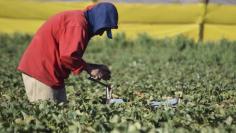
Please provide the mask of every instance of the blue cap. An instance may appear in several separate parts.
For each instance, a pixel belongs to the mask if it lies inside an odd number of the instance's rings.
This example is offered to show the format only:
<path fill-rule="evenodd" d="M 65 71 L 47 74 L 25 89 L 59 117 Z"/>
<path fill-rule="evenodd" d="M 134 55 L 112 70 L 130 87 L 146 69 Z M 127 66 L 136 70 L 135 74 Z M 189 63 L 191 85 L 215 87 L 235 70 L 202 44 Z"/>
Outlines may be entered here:
<path fill-rule="evenodd" d="M 97 34 L 96 33 L 100 30 L 105 29 L 107 33 L 107 37 L 111 39 L 112 39 L 112 34 L 111 29 L 117 29 L 118 27 L 118 13 L 116 8 L 112 3 L 102 2 L 104 3 L 100 3 L 93 7 L 91 10 L 87 10 L 85 13 L 86 19 L 88 20 L 89 26 L 90 31 L 91 29 L 92 36 Z"/>

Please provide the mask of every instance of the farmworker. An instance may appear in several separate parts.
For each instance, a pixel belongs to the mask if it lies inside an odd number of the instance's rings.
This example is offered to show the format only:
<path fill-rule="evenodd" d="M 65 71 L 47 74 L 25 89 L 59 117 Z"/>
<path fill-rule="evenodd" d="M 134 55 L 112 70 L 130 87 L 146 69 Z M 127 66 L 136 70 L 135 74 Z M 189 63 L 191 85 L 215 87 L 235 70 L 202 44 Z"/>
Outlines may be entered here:
<path fill-rule="evenodd" d="M 22 73 L 23 80 L 27 96 L 30 102 L 41 100 L 52 100 L 58 102 L 66 102 L 66 96 L 64 79 L 68 78 L 71 72 L 75 75 L 79 75 L 82 71 L 86 71 L 91 77 L 98 79 L 109 80 L 111 72 L 106 65 L 88 63 L 82 59 L 82 57 L 86 49 L 88 43 L 91 38 L 96 35 L 101 35 L 106 32 L 108 38 L 112 39 L 112 34 L 111 29 L 118 29 L 118 13 L 116 7 L 111 3 L 103 2 L 92 6 L 88 6 L 85 10 L 78 10 L 66 11 L 55 15 L 48 19 L 39 29 L 34 36 L 28 47 L 25 51 L 21 58 L 19 65 L 17 69 Z"/>

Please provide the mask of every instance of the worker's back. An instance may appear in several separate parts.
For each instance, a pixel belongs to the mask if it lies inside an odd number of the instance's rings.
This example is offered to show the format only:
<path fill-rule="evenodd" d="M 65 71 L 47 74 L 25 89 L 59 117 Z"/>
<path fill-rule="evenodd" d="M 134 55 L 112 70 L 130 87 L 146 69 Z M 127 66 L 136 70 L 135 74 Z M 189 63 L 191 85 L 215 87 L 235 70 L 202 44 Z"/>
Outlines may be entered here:
<path fill-rule="evenodd" d="M 36 33 L 21 59 L 18 69 L 24 73 L 52 87 L 56 88 L 64 86 L 64 79 L 68 77 L 71 71 L 75 71 L 75 73 L 78 73 L 82 70 L 73 70 L 72 61 L 68 59 L 72 56 L 78 56 L 82 57 L 83 53 L 85 49 L 89 39 L 88 34 L 88 25 L 83 11 L 75 10 L 73 11 L 66 11 L 55 15 L 49 18 L 39 29 Z M 75 64 L 79 65 L 83 65 L 83 60 Z M 77 50 L 81 52 L 74 53 L 72 52 Z"/>

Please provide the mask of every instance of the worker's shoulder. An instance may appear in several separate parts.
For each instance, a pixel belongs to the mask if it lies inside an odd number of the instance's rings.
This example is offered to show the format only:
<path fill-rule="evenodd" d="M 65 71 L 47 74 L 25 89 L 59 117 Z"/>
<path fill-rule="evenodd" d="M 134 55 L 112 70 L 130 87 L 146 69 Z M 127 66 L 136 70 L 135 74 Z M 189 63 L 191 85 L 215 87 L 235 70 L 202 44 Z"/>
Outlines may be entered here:
<path fill-rule="evenodd" d="M 69 11 L 65 11 L 58 14 L 62 19 L 67 26 L 85 26 L 87 25 L 87 21 L 84 14 L 84 11 L 78 10 L 71 10 Z"/>

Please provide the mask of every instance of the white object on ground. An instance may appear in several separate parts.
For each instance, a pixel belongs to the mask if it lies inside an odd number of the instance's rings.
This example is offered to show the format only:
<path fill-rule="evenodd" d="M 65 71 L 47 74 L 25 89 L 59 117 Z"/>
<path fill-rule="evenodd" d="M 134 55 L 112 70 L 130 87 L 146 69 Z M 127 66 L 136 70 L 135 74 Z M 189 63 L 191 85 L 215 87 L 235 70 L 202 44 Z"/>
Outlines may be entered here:
<path fill-rule="evenodd" d="M 110 99 L 109 103 L 111 104 L 112 103 L 124 103 L 124 100 L 122 99 Z"/>
<path fill-rule="evenodd" d="M 178 104 L 179 100 L 178 98 L 172 98 L 174 99 L 170 99 L 163 101 L 159 102 L 157 101 L 153 101 L 149 104 L 153 107 L 156 108 L 163 105 L 172 106 L 174 106 Z"/>

